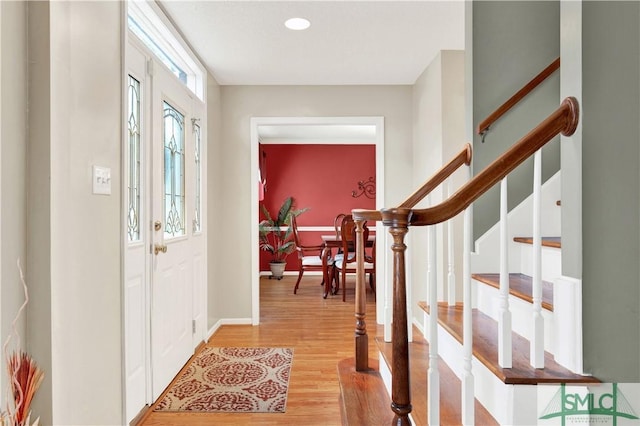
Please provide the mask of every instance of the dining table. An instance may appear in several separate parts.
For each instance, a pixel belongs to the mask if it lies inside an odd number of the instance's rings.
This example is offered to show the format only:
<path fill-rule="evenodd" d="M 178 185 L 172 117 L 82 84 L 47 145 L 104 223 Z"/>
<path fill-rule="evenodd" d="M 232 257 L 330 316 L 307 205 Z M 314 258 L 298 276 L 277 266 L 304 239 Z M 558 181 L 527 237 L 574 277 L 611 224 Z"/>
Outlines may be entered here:
<path fill-rule="evenodd" d="M 325 235 L 320 235 L 323 243 L 323 248 L 321 256 L 322 258 L 322 270 L 325 287 L 323 293 L 323 298 L 327 298 L 328 294 L 337 294 L 339 287 L 339 282 L 334 287 L 329 271 L 328 263 L 333 249 L 337 249 L 342 248 L 342 240 L 337 234 L 329 234 Z M 375 242 L 375 234 L 369 234 L 367 241 L 367 246 L 369 246 Z"/>

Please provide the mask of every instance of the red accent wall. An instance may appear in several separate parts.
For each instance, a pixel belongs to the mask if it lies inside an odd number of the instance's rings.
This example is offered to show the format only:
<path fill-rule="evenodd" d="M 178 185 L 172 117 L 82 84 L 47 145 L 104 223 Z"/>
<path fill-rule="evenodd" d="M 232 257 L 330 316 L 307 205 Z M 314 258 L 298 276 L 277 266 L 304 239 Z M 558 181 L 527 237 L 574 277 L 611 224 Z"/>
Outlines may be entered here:
<path fill-rule="evenodd" d="M 259 147 L 266 155 L 263 174 L 266 178 L 266 191 L 263 203 L 274 216 L 285 198 L 292 195 L 297 208 L 309 207 L 309 210 L 297 218 L 298 227 L 313 226 L 333 226 L 334 217 L 340 213 L 349 213 L 353 208 L 375 209 L 375 200 L 363 195 L 356 198 L 352 197 L 352 191 L 359 193 L 358 183 L 375 177 L 375 145 L 318 145 L 266 144 Z M 314 244 L 321 244 L 320 235 L 326 232 L 304 232 L 301 236 L 303 243 Z M 268 271 L 269 253 L 260 252 L 260 270 Z M 298 270 L 295 252 L 288 257 L 287 270 Z"/>

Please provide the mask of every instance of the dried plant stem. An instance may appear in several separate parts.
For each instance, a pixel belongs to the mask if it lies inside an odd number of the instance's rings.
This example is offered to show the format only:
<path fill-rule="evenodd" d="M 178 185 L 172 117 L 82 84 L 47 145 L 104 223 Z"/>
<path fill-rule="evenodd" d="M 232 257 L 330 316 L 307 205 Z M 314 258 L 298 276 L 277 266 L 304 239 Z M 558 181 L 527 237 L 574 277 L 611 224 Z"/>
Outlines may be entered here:
<path fill-rule="evenodd" d="M 12 399 L 7 397 L 7 408 L 1 417 L 1 425 L 22 426 L 28 425 L 30 421 L 30 407 L 34 396 L 44 378 L 44 373 L 37 365 L 30 355 L 20 349 L 20 336 L 17 329 L 17 321 L 29 302 L 28 290 L 19 258 L 17 264 L 23 289 L 25 300 L 19 309 L 12 323 L 11 331 L 3 346 L 3 350 L 7 364 L 8 376 L 10 377 L 9 390 L 12 397 L 13 405 L 8 402 Z M 10 355 L 8 346 L 15 335 L 16 341 L 16 348 Z"/>

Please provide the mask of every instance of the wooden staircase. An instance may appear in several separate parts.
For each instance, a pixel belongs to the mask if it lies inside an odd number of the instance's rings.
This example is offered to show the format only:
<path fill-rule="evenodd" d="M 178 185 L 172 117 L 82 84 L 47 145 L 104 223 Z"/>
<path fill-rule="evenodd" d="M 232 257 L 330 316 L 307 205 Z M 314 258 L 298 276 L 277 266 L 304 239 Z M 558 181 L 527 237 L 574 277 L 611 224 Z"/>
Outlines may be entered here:
<path fill-rule="evenodd" d="M 551 280 L 540 287 L 540 273 L 532 274 L 529 269 L 539 271 L 541 250 L 535 250 L 533 266 L 523 263 L 520 271 L 509 275 L 506 271 L 515 269 L 506 262 L 503 248 L 507 247 L 506 221 L 506 176 L 528 158 L 534 156 L 534 207 L 533 234 L 540 236 L 540 149 L 558 134 L 569 136 L 575 131 L 579 114 L 577 100 L 567 97 L 559 108 L 508 150 L 441 203 L 423 209 L 415 208 L 416 203 L 447 178 L 459 166 L 450 162 L 398 207 L 378 211 L 356 210 L 352 212 L 357 228 L 356 319 L 355 342 L 356 360 L 339 365 L 343 405 L 343 424 L 370 424 L 372 419 L 380 419 L 374 424 L 388 424 L 389 415 L 371 411 L 388 401 L 382 396 L 369 395 L 380 391 L 382 381 L 390 392 L 391 423 L 398 426 L 412 424 L 531 424 L 536 422 L 535 401 L 536 385 L 546 383 L 597 383 L 594 378 L 575 374 L 555 361 L 552 353 L 547 350 L 547 330 L 558 307 L 554 307 Z M 432 312 L 424 301 L 419 304 L 425 313 L 424 338 L 416 331 L 410 344 L 408 336 L 406 259 L 406 234 L 416 226 L 433 226 L 449 220 L 464 211 L 465 234 L 463 288 L 462 303 L 438 303 L 437 278 L 433 267 L 429 273 L 428 299 L 431 306 L 439 306 Z M 363 225 L 368 221 L 381 221 L 391 236 L 391 256 L 394 267 L 392 288 L 392 343 L 379 343 L 379 374 L 371 373 L 374 363 L 368 357 L 364 297 L 365 287 Z M 495 310 L 495 297 L 483 290 L 483 297 L 473 295 L 481 289 L 496 290 L 496 270 L 475 275 L 471 285 L 470 236 L 470 212 L 467 208 L 478 198 L 497 183 L 501 183 L 500 271 L 514 287 L 508 290 L 504 280 L 499 299 L 500 309 Z M 526 328 L 511 327 L 511 313 L 516 323 L 526 316 L 533 320 L 531 346 Z M 429 258 L 435 252 L 435 232 L 429 232 Z M 559 240 L 547 237 L 545 246 L 558 251 Z M 498 335 L 511 340 L 511 344 L 498 344 Z M 538 277 L 534 292 L 531 288 L 531 274 Z M 528 244 L 528 238 L 517 237 L 516 243 Z M 459 156 L 468 166 L 470 154 Z M 485 259 L 497 255 L 495 246 Z M 498 332 L 497 311 L 503 325 Z M 510 362 L 497 362 L 508 355 Z M 557 269 L 552 268 L 550 275 L 555 276 Z M 498 356 L 498 345 L 503 349 Z"/>
<path fill-rule="evenodd" d="M 592 377 L 575 374 L 556 363 L 552 354 L 545 352 L 545 369 L 534 369 L 529 362 L 529 341 L 515 332 L 512 333 L 513 351 L 513 368 L 501 368 L 498 363 L 498 343 L 497 322 L 487 315 L 477 309 L 473 309 L 473 339 L 474 343 L 473 356 L 485 366 L 504 384 L 531 385 L 545 383 L 593 383 L 598 381 Z M 453 337 L 461 344 L 463 343 L 463 332 L 462 305 L 450 306 L 443 304 L 438 304 L 438 320 L 443 329 Z M 426 302 L 419 302 L 419 306 L 429 315 L 430 310 Z"/>
<path fill-rule="evenodd" d="M 391 401 L 378 367 L 378 360 L 369 359 L 369 371 L 355 371 L 355 358 L 350 358 L 338 362 L 338 374 L 340 386 L 340 397 L 342 424 L 352 426 L 365 426 L 377 424 L 391 424 L 393 419 L 393 413 L 390 408 Z"/>
<path fill-rule="evenodd" d="M 532 368 L 529 361 L 530 347 L 529 340 L 516 332 L 512 332 L 512 368 L 501 368 L 498 362 L 498 322 L 480 309 L 473 309 L 473 358 L 478 361 L 503 385 L 529 385 L 566 383 L 585 384 L 599 382 L 595 378 L 574 373 L 556 362 L 552 353 L 545 352 L 545 369 Z M 370 360 L 372 370 L 361 376 L 354 369 L 354 359 L 342 361 L 338 368 L 342 392 L 343 424 L 350 425 L 391 424 L 394 416 L 390 409 L 390 385 L 384 383 L 383 375 L 378 372 L 378 361 Z M 429 343 L 415 326 L 413 332 L 414 340 L 409 345 L 409 356 L 412 412 L 410 417 L 415 425 L 428 424 L 427 389 L 427 372 L 429 364 Z M 452 361 L 441 355 L 439 364 L 440 384 L 440 420 L 443 425 L 462 424 L 460 409 L 461 397 L 460 371 L 455 371 L 446 363 Z M 448 352 L 461 353 L 464 340 L 463 325 L 463 307 L 461 303 L 451 306 L 442 301 L 438 306 L 439 333 L 444 332 L 453 339 L 448 343 L 446 338 L 440 338 L 441 346 L 455 342 L 452 348 L 441 348 L 441 354 Z M 529 305 L 533 304 L 532 287 L 532 277 L 521 273 L 509 273 L 509 297 Z M 385 342 L 378 336 L 376 340 L 379 350 L 381 370 L 392 374 L 392 344 Z M 499 273 L 476 273 L 471 276 L 477 286 L 487 286 L 497 291 L 501 285 Z M 475 422 L 483 425 L 500 424 L 477 398 L 475 404 Z M 553 312 L 553 282 L 543 281 L 542 298 L 542 307 L 550 316 Z M 543 246 L 557 249 L 561 248 L 561 237 L 543 237 L 542 242 Z M 418 306 L 425 312 L 425 324 L 431 311 L 426 301 L 419 301 Z M 524 244 L 532 244 L 532 237 L 515 237 L 513 241 Z M 518 309 L 518 304 L 511 301 L 512 309 Z M 527 317 L 531 316 L 530 309 L 523 314 Z"/>
<path fill-rule="evenodd" d="M 478 361 L 486 372 L 477 375 L 476 384 L 487 392 L 501 395 L 505 398 L 532 385 L 569 383 L 576 384 L 585 384 L 599 382 L 595 378 L 574 373 L 557 362 L 551 352 L 544 351 L 544 368 L 533 368 L 530 362 L 530 343 L 533 308 L 533 281 L 531 276 L 520 272 L 509 273 L 508 304 L 512 321 L 511 341 L 512 345 L 512 368 L 502 368 L 499 363 L 499 329 L 498 324 L 500 297 L 500 273 L 471 273 L 476 296 L 472 312 L 473 332 L 473 359 Z M 464 340 L 463 325 L 463 304 L 451 306 L 445 303 L 438 303 L 438 313 L 439 335 L 440 345 L 439 352 L 446 362 L 458 363 L 460 357 L 455 354 L 462 353 Z M 554 312 L 553 281 L 542 281 L 542 313 L 545 324 L 545 347 L 554 348 L 553 334 L 556 330 Z M 561 237 L 542 237 L 542 246 L 549 251 L 546 255 L 553 267 L 561 264 Z M 504 406 L 504 401 L 495 401 L 478 396 L 496 419 L 507 423 L 515 420 Z M 513 242 L 520 244 L 532 246 L 533 237 L 514 237 Z M 425 313 L 425 323 L 427 323 L 430 312 L 427 302 L 419 302 L 419 306 Z M 524 257 L 531 257 L 531 252 L 526 250 L 515 250 Z M 542 273 L 548 277 L 560 272 L 553 271 Z M 522 392 L 535 396 L 534 392 L 529 389 Z M 488 373 L 496 379 L 486 379 Z M 516 264 L 527 263 L 516 259 Z M 508 385 L 517 386 L 508 391 Z M 458 375 L 464 373 L 459 369 Z"/>
<path fill-rule="evenodd" d="M 355 371 L 353 358 L 341 361 L 338 366 L 338 372 L 341 389 L 342 424 L 352 426 L 388 425 L 392 423 L 393 415 L 391 409 L 390 390 L 386 386 L 378 368 L 378 361 L 372 359 L 368 362 L 372 370 L 362 373 Z M 410 381 L 411 385 L 413 423 L 417 425 L 426 425 L 428 415 L 426 374 L 429 362 L 429 345 L 415 326 L 413 330 L 415 341 L 409 344 Z M 462 424 L 460 409 L 461 384 L 454 372 L 445 364 L 441 362 L 440 367 L 441 379 L 440 384 L 440 414 L 441 424 L 450 425 Z M 383 368 L 391 367 L 392 344 L 384 341 L 380 336 L 376 340 Z M 477 400 L 475 406 L 477 424 L 489 426 L 499 424 Z"/>
<path fill-rule="evenodd" d="M 513 296 L 525 301 L 529 303 L 533 303 L 532 288 L 532 277 L 521 273 L 509 273 L 509 293 Z M 492 287 L 496 289 L 500 289 L 500 275 L 497 273 L 477 273 L 471 275 L 472 279 Z M 553 312 L 553 284 L 547 281 L 543 281 L 542 302 L 542 307 Z"/>
<path fill-rule="evenodd" d="M 561 237 L 542 237 L 542 246 L 546 247 L 561 248 Z M 533 244 L 533 237 L 515 237 L 513 241 L 528 244 Z"/>

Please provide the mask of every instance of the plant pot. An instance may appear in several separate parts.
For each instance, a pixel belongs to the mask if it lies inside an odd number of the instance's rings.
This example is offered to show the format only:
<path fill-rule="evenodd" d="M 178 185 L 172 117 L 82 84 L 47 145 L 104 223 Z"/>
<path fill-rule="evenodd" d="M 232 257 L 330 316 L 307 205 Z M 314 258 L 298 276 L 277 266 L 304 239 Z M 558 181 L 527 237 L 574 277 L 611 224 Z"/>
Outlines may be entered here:
<path fill-rule="evenodd" d="M 270 262 L 270 269 L 272 274 L 273 275 L 268 278 L 273 278 L 279 280 L 283 278 L 284 272 L 286 266 L 286 262 Z"/>

